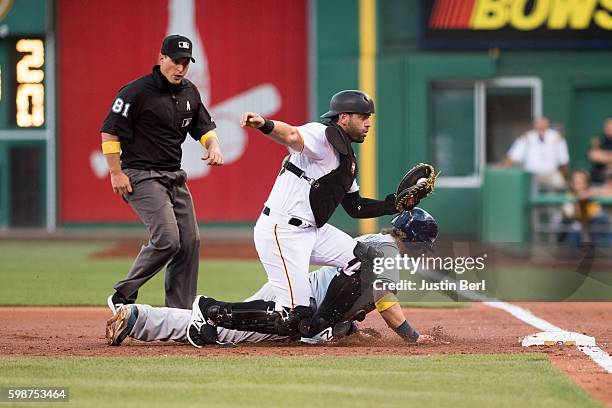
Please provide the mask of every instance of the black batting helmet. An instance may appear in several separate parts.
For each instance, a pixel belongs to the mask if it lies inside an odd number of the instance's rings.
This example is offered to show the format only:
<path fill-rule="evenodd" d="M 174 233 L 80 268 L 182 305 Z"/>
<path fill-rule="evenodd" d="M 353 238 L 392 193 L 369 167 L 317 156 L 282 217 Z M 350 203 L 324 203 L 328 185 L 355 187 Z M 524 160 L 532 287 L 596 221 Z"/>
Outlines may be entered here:
<path fill-rule="evenodd" d="M 321 116 L 323 118 L 331 118 L 340 114 L 341 113 L 352 113 L 371 114 L 375 113 L 373 100 L 370 96 L 363 92 L 358 90 L 345 90 L 335 94 L 331 99 L 330 104 L 330 110 Z"/>

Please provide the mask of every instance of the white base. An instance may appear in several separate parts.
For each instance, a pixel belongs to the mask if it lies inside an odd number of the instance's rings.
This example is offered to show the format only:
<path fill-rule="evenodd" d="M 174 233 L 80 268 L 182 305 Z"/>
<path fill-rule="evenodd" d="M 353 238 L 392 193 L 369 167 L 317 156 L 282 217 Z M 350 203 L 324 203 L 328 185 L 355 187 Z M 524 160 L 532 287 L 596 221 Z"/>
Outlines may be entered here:
<path fill-rule="evenodd" d="M 553 346 L 557 345 L 572 346 L 596 346 L 595 339 L 594 337 L 584 335 L 579 333 L 564 331 L 548 331 L 537 333 L 523 338 L 519 341 L 523 347 L 527 347 L 535 345 L 538 346 Z"/>

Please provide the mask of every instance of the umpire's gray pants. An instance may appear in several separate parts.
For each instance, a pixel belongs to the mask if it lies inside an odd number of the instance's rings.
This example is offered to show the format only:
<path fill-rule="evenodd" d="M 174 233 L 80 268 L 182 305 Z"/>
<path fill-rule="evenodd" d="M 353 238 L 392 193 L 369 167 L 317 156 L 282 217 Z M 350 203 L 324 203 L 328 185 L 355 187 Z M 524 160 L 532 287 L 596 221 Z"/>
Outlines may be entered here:
<path fill-rule="evenodd" d="M 114 288 L 126 298 L 135 298 L 138 289 L 167 264 L 165 279 L 165 305 L 169 307 L 190 309 L 196 294 L 199 262 L 199 251 L 200 237 L 191 195 L 186 183 L 186 174 L 182 169 L 176 172 L 147 170 L 125 169 L 124 173 L 129 177 L 133 192 L 127 195 L 126 199 L 148 229 L 150 237 L 148 243 L 142 247 L 125 279 L 118 282 Z"/>

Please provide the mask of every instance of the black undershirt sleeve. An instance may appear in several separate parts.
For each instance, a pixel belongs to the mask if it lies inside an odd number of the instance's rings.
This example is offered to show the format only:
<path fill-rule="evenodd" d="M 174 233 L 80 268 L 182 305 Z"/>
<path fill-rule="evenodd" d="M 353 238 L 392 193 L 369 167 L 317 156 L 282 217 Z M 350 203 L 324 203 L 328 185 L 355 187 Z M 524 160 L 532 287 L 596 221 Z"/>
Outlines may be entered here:
<path fill-rule="evenodd" d="M 342 205 L 346 212 L 353 218 L 373 218 L 385 215 L 391 215 L 397 212 L 394 205 L 395 201 L 395 194 L 390 194 L 386 196 L 385 200 L 378 200 L 361 197 L 358 191 L 353 193 L 347 193 L 342 201 Z"/>

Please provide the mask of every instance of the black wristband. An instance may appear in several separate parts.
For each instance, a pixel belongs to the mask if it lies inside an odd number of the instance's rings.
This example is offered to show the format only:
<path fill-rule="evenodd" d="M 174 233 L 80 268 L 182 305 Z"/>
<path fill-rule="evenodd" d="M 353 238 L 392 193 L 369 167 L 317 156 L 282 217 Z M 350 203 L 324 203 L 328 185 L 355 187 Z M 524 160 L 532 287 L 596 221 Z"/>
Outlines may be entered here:
<path fill-rule="evenodd" d="M 385 210 L 387 215 L 392 215 L 397 213 L 397 211 L 395 207 L 396 193 L 391 193 L 393 194 L 388 194 L 385 198 Z"/>
<path fill-rule="evenodd" d="M 407 321 L 404 321 L 400 326 L 395 329 L 396 333 L 407 341 L 412 342 L 416 342 L 419 336 L 420 336 L 419 333 L 410 326 Z"/>
<path fill-rule="evenodd" d="M 263 133 L 267 135 L 267 134 L 271 133 L 275 126 L 274 122 L 271 120 L 265 119 L 265 124 L 258 128 L 258 130 L 259 130 Z"/>

